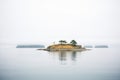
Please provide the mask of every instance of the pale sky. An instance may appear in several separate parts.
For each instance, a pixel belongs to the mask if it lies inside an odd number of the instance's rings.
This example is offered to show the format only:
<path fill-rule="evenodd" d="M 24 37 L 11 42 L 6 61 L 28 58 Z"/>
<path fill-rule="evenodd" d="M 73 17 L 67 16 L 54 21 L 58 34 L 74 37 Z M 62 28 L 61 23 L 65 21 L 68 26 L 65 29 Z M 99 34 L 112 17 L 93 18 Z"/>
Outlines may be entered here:
<path fill-rule="evenodd" d="M 69 41 L 73 39 L 77 40 L 81 43 L 93 43 L 91 42 L 109 43 L 114 42 L 119 43 L 120 39 L 120 31 L 119 33 L 120 27 L 120 0 L 0 0 L 0 43 L 45 43 L 50 42 L 57 41 L 61 39 Z"/>

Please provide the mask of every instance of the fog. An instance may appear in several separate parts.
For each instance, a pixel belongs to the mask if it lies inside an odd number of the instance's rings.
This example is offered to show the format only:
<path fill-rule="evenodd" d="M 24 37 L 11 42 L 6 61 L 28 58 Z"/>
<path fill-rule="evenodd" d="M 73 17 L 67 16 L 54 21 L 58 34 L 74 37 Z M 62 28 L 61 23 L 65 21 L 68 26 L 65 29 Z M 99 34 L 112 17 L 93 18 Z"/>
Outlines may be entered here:
<path fill-rule="evenodd" d="M 0 43 L 41 43 L 45 44 L 49 42 L 50 43 L 54 42 L 52 41 L 57 41 L 61 39 L 69 41 L 73 39 L 77 40 L 80 43 L 108 43 L 106 44 L 113 43 L 119 43 L 120 39 L 120 33 L 119 35 L 120 25 L 120 1 L 118 0 L 0 0 Z"/>

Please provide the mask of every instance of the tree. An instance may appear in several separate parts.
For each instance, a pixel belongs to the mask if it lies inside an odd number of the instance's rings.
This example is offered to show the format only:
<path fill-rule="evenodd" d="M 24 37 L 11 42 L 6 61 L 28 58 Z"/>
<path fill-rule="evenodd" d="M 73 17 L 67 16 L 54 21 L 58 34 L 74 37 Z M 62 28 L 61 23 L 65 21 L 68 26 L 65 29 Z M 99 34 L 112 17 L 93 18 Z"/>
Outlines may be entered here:
<path fill-rule="evenodd" d="M 70 43 L 75 46 L 77 43 L 75 40 L 71 40 L 71 42 Z"/>
<path fill-rule="evenodd" d="M 62 44 L 63 42 L 63 40 L 60 40 L 59 43 Z"/>
<path fill-rule="evenodd" d="M 64 44 L 68 42 L 64 40 L 63 41 Z"/>
<path fill-rule="evenodd" d="M 64 40 L 61 40 L 59 41 L 61 45 L 62 44 L 68 43 Z"/>

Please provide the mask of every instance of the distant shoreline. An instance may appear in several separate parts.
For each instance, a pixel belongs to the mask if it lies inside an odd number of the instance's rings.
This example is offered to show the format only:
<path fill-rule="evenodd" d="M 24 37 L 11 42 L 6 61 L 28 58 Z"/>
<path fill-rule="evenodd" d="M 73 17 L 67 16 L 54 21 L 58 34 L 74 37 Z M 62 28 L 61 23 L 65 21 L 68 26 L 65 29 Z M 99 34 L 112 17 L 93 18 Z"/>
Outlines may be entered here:
<path fill-rule="evenodd" d="M 17 45 L 16 48 L 45 48 L 45 46 L 43 45 L 35 45 L 37 44 L 32 45 L 28 44 L 30 45 Z"/>

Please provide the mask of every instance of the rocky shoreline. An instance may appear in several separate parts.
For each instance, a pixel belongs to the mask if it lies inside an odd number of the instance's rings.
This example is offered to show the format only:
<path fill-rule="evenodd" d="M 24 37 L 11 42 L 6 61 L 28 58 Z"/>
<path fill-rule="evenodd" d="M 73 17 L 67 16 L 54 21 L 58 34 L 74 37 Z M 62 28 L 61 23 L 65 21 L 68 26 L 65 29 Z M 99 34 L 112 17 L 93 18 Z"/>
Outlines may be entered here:
<path fill-rule="evenodd" d="M 51 51 L 75 51 L 79 52 L 89 50 L 91 49 L 87 49 L 81 46 L 82 45 L 78 45 L 74 46 L 69 44 L 66 44 L 62 45 L 64 44 L 60 45 L 62 44 L 58 44 L 56 45 L 51 45 L 49 46 L 45 49 L 38 49 L 38 50 Z"/>
<path fill-rule="evenodd" d="M 79 51 L 77 52 L 81 51 L 79 52 L 89 50 L 91 49 L 88 49 L 82 48 L 80 49 L 38 49 L 38 50 L 51 51 Z"/>

